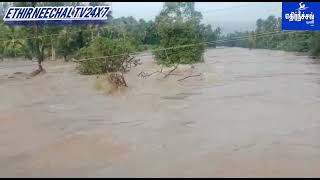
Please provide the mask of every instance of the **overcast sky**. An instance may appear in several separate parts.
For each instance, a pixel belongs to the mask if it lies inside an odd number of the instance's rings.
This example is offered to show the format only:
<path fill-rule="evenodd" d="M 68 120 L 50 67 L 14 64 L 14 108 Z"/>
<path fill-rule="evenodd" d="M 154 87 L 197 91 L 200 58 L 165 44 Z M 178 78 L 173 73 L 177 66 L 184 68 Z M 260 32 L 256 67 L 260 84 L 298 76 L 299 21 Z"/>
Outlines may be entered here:
<path fill-rule="evenodd" d="M 210 24 L 214 27 L 220 26 L 224 31 L 225 33 L 232 32 L 236 30 L 242 31 L 247 30 L 251 30 L 255 28 L 255 23 L 258 18 L 265 18 L 270 15 L 281 16 L 281 2 L 196 2 L 196 10 L 202 12 L 203 16 L 203 23 Z M 146 20 L 154 20 L 155 16 L 157 16 L 161 10 L 163 6 L 163 2 L 112 2 L 112 9 L 114 17 L 128 16 L 132 16 L 137 19 L 142 18 Z"/>

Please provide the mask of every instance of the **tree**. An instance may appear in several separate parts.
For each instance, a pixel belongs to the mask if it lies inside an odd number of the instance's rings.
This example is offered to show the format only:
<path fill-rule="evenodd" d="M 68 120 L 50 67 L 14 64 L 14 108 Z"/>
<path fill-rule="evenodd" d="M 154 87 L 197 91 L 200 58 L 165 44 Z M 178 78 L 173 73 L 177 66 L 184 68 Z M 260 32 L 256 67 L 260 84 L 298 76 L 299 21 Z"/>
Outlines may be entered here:
<path fill-rule="evenodd" d="M 43 68 L 41 64 L 46 56 L 44 56 L 46 44 L 45 42 L 45 38 L 43 38 L 39 37 L 39 33 L 40 35 L 44 27 L 40 27 L 38 24 L 34 23 L 35 24 L 31 27 L 23 27 L 24 33 L 28 35 L 30 37 L 28 38 L 26 40 L 26 52 L 28 52 L 31 57 L 36 57 L 38 61 L 38 71 L 36 71 L 35 75 L 40 72 L 43 71 Z M 27 7 L 31 6 L 34 7 L 37 5 L 41 6 L 42 5 L 41 2 L 37 3 L 38 2 L 19 2 L 15 3 L 15 6 Z M 31 38 L 31 35 L 32 36 L 34 37 Z"/>
<path fill-rule="evenodd" d="M 156 31 L 156 26 L 154 22 L 152 21 L 148 21 L 146 25 L 146 30 L 145 35 L 143 41 L 144 44 L 153 45 L 159 45 L 160 41 L 159 37 Z"/>
<path fill-rule="evenodd" d="M 174 47 L 186 45 L 191 44 L 195 45 L 181 48 L 172 49 L 164 51 L 154 51 L 154 54 L 158 63 L 163 64 L 169 66 L 175 64 L 182 64 L 199 62 L 203 61 L 203 55 L 205 48 L 203 41 L 204 37 L 201 30 L 200 23 L 202 16 L 200 12 L 195 11 L 194 2 L 165 2 L 163 9 L 160 13 L 156 18 L 156 29 L 160 39 L 160 43 L 159 47 L 162 48 Z"/>
<path fill-rule="evenodd" d="M 4 28 L 5 38 L 2 43 L 1 50 L 4 56 L 15 57 L 23 55 L 24 46 L 23 41 L 21 38 L 21 31 L 19 28 L 15 27 L 8 27 Z"/>
<path fill-rule="evenodd" d="M 75 52 L 76 48 L 76 43 L 75 34 L 72 30 L 71 27 L 65 27 L 63 31 L 60 34 L 57 41 L 57 50 L 59 55 L 63 56 L 64 60 L 64 61 L 68 61 L 68 56 L 73 54 Z"/>
<path fill-rule="evenodd" d="M 320 32 L 313 32 L 311 40 L 311 55 L 313 56 L 320 57 Z"/>
<path fill-rule="evenodd" d="M 255 31 L 250 33 L 248 32 L 239 32 L 231 33 L 224 37 L 224 39 L 229 39 L 243 37 L 245 39 L 231 42 L 227 42 L 223 43 L 225 46 L 229 46 L 233 47 L 233 46 L 249 48 L 255 48 L 276 49 L 290 51 L 303 52 L 307 52 L 311 50 L 312 54 L 316 53 L 319 50 L 316 50 L 317 44 L 317 35 L 308 31 L 290 31 L 290 35 L 287 31 L 281 31 L 281 17 L 276 18 L 275 16 L 270 16 L 264 20 L 259 18 L 256 22 L 256 27 Z M 247 40 L 245 37 L 248 37 Z"/>
<path fill-rule="evenodd" d="M 204 41 L 207 42 L 211 42 L 207 45 L 210 47 L 214 47 L 214 48 L 216 47 L 216 43 L 215 41 L 217 40 L 221 33 L 221 29 L 219 27 L 217 28 L 213 31 L 211 25 L 206 25 L 208 26 L 201 25 L 202 31 L 203 36 L 204 34 Z"/>

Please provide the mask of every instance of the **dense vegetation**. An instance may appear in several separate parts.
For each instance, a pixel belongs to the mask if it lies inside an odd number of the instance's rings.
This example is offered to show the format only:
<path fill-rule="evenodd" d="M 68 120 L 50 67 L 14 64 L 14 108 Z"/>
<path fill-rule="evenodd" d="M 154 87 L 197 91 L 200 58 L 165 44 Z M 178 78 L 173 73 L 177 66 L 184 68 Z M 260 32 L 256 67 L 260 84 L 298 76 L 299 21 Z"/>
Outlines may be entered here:
<path fill-rule="evenodd" d="M 210 25 L 206 26 L 200 23 L 202 15 L 194 10 L 194 3 L 165 3 L 163 10 L 156 20 L 147 22 L 143 19 L 137 20 L 132 17 L 110 18 L 106 24 L 92 25 L 76 25 L 70 26 L 52 25 L 40 26 L 42 25 L 24 26 L 10 26 L 0 25 L 1 35 L 0 52 L 2 57 L 25 57 L 29 59 L 37 59 L 40 66 L 42 61 L 49 59 L 54 59 L 61 58 L 68 62 L 71 59 L 88 59 L 88 61 L 81 61 L 79 69 L 82 74 L 98 74 L 117 70 L 117 68 L 109 68 L 105 67 L 118 67 L 116 62 L 125 56 L 121 56 L 110 58 L 92 58 L 94 57 L 109 56 L 119 54 L 127 54 L 131 52 L 137 52 L 152 49 L 164 48 L 168 47 L 202 42 L 216 40 L 221 30 L 213 31 Z M 200 44 L 199 46 L 168 51 L 155 51 L 158 62 L 163 64 L 199 62 L 206 47 Z M 45 6 L 82 5 L 78 2 L 16 2 L 10 5 L 17 6 Z M 92 2 L 89 5 L 101 5 L 104 3 Z M 174 13 L 179 14 L 177 17 L 171 17 Z M 180 7 L 186 11 L 180 12 Z M 169 56 L 170 62 L 167 61 Z M 6 9 L 5 5 L 2 9 Z M 213 43 L 212 47 L 216 46 Z"/>
<path fill-rule="evenodd" d="M 281 31 L 281 18 L 277 18 L 273 16 L 269 16 L 266 20 L 258 19 L 256 22 L 256 28 L 254 31 L 238 32 L 231 33 L 221 37 L 219 45 L 233 47 L 256 48 L 271 49 L 291 51 L 302 52 L 309 52 L 311 55 L 319 57 L 320 53 L 320 32 L 304 31 Z"/>

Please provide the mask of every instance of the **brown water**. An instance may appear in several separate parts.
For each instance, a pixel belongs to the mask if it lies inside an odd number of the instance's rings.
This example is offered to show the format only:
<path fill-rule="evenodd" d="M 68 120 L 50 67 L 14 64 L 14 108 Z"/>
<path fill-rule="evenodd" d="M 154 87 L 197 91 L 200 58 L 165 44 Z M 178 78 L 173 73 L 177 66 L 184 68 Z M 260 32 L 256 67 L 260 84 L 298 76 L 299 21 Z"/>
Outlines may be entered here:
<path fill-rule="evenodd" d="M 152 72 L 160 68 L 155 65 L 150 57 L 140 57 L 144 64 L 130 72 L 126 77 L 130 87 L 124 92 L 108 96 L 94 89 L 95 76 L 82 76 L 75 73 L 73 64 L 46 63 L 47 73 L 32 79 L 24 79 L 22 75 L 17 74 L 9 78 L 14 72 L 31 72 L 37 66 L 17 67 L 19 63 L 0 65 L 0 77 L 0 177 L 7 177 L 320 177 L 320 65 L 305 56 L 280 51 L 260 50 L 250 50 L 238 48 L 220 48 L 206 51 L 204 64 L 197 64 L 193 69 L 183 66 L 176 71 L 177 75 L 173 75 L 164 80 L 159 73 L 144 79 L 136 76 L 141 70 Z M 189 78 L 182 81 L 176 81 L 185 76 L 202 72 L 201 76 Z"/>

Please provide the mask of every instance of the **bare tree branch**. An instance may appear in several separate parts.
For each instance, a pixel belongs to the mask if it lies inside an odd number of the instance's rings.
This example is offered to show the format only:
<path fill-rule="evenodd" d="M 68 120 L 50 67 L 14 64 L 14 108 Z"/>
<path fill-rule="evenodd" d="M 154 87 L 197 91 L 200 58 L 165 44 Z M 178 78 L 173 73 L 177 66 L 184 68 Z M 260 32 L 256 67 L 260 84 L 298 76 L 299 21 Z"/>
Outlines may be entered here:
<path fill-rule="evenodd" d="M 176 66 L 175 64 L 175 67 L 166 74 L 163 78 L 167 78 L 170 74 L 171 76 L 171 73 L 177 69 L 179 65 L 178 63 Z"/>
<path fill-rule="evenodd" d="M 178 80 L 179 81 L 181 81 L 191 77 L 196 77 L 201 75 L 201 72 L 200 74 L 187 76 L 183 78 Z"/>
<path fill-rule="evenodd" d="M 139 77 L 145 78 L 150 76 L 156 73 L 160 73 L 160 71 L 156 71 L 151 73 L 147 73 L 142 71 L 138 74 L 138 78 Z"/>

